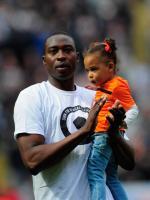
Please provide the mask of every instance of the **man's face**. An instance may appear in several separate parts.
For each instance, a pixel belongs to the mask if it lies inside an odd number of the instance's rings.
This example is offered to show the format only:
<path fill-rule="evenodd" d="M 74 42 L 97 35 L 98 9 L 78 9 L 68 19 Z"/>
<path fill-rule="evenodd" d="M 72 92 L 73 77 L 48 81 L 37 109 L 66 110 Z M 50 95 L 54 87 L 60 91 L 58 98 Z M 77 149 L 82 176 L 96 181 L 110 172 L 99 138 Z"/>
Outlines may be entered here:
<path fill-rule="evenodd" d="M 72 78 L 74 75 L 74 73 L 76 65 L 77 56 L 74 42 L 72 38 L 66 35 L 60 34 L 58 35 L 54 35 L 47 39 L 45 46 L 45 54 L 43 57 L 43 62 L 47 69 L 50 76 L 51 77 L 56 80 L 66 80 Z"/>

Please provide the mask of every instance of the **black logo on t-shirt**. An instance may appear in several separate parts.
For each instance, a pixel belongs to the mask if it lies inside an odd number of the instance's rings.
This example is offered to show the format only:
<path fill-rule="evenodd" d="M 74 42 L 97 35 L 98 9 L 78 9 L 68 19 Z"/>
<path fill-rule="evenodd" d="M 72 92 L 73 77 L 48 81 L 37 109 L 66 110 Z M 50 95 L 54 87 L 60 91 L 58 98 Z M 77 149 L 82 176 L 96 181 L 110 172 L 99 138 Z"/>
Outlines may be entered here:
<path fill-rule="evenodd" d="M 60 126 L 63 133 L 65 137 L 69 136 L 71 134 L 68 129 L 67 124 L 67 119 L 70 114 L 76 112 L 80 110 L 85 113 L 89 113 L 89 110 L 91 110 L 87 107 L 81 107 L 79 104 L 78 106 L 72 107 L 67 107 L 62 113 L 60 120 Z M 82 116 L 79 116 L 77 117 L 73 120 L 73 123 L 77 129 L 79 129 L 85 124 L 86 120 L 87 119 Z M 85 140 L 82 144 L 88 143 L 90 142 L 86 140 L 86 142 Z"/>

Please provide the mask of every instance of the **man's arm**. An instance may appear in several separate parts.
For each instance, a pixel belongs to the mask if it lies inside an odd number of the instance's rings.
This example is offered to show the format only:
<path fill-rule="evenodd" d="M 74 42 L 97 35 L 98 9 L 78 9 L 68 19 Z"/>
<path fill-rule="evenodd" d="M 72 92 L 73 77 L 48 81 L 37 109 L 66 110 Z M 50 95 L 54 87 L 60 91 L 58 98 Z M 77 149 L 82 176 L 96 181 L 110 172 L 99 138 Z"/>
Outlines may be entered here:
<path fill-rule="evenodd" d="M 39 172 L 57 163 L 78 145 L 78 144 L 89 134 L 85 131 L 80 130 L 72 134 L 60 141 L 52 144 L 44 144 L 45 138 L 41 135 L 34 133 L 36 134 L 31 134 L 23 133 L 19 134 L 17 138 L 17 142 L 22 159 L 25 165 L 33 175 L 35 175 Z"/>
<path fill-rule="evenodd" d="M 43 136 L 35 133 L 35 134 L 20 133 L 17 138 L 17 142 L 22 159 L 25 165 L 30 171 L 33 175 L 35 175 L 39 172 L 43 170 L 48 168 L 58 162 L 67 155 L 80 143 L 91 134 L 93 133 L 96 125 L 96 118 L 98 113 L 104 104 L 106 100 L 106 98 L 104 97 L 92 107 L 89 113 L 89 115 L 84 126 L 74 133 L 72 134 L 60 141 L 52 144 L 44 144 L 45 140 Z"/>
<path fill-rule="evenodd" d="M 121 134 L 120 135 L 118 130 L 120 125 L 124 119 L 125 117 L 125 112 L 121 105 L 120 105 L 119 101 L 116 101 L 113 107 L 113 108 L 110 109 L 110 111 L 112 115 L 107 117 L 108 121 L 109 121 L 110 125 L 109 131 L 108 131 L 110 139 L 110 143 L 112 147 L 114 154 L 120 166 L 127 170 L 132 170 L 135 166 L 134 150 L 129 142 L 130 141 L 125 140 Z"/>
<path fill-rule="evenodd" d="M 126 141 L 120 134 L 120 136 L 116 136 L 116 138 L 114 139 L 111 138 L 111 145 L 114 153 L 119 165 L 123 168 L 127 170 L 133 170 L 135 166 L 134 150 L 133 149 L 130 143 L 128 142 L 130 141 Z"/>

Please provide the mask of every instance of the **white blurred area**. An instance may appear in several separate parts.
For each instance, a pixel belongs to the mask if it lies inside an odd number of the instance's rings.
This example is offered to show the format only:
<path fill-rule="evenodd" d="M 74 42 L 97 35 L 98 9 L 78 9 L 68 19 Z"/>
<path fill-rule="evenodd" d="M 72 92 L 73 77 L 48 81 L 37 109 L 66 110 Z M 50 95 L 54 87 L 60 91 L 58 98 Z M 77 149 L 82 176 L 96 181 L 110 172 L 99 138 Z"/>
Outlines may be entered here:
<path fill-rule="evenodd" d="M 149 54 L 150 50 L 150 30 L 149 26 L 150 22 L 150 0 L 136 0 L 132 1 L 126 0 L 84 0 L 80 1 L 76 0 L 49 0 L 45 1 L 41 0 L 0 0 L 0 83 L 1 87 L 0 92 L 0 177 L 0 200 L 3 195 L 9 195 L 11 200 L 33 200 L 31 178 L 22 163 L 13 136 L 14 125 L 13 122 L 13 106 L 19 91 L 24 88 L 32 84 L 46 80 L 47 75 L 42 65 L 43 42 L 47 36 L 53 32 L 62 31 L 69 32 L 76 40 L 77 49 L 80 53 L 80 62 L 77 69 L 76 76 L 76 82 L 80 85 L 84 86 L 88 84 L 86 74 L 84 70 L 82 54 L 91 41 L 103 40 L 105 36 L 110 36 L 116 40 L 118 59 L 119 74 L 125 77 L 130 83 L 132 93 L 140 110 L 140 114 L 137 121 L 128 131 L 128 136 L 135 149 L 136 159 L 136 166 L 134 170 L 130 172 L 120 169 L 119 172 L 120 178 L 123 182 L 128 193 L 129 200 L 150 200 L 150 195 L 149 191 L 150 185 L 150 106 L 150 58 Z"/>
<path fill-rule="evenodd" d="M 145 182 L 137 181 L 133 183 L 131 182 L 126 182 L 124 185 L 124 187 L 128 195 L 128 199 L 131 200 L 149 200 L 150 198 L 150 189 L 149 191 L 150 186 L 150 182 Z"/>

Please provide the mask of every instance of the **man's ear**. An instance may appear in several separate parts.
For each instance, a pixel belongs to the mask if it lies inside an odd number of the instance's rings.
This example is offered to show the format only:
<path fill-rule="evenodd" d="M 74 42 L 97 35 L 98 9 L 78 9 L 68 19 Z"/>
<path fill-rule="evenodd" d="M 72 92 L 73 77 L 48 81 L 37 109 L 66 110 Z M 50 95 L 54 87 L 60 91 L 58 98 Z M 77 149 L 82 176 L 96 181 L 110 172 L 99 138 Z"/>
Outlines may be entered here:
<path fill-rule="evenodd" d="M 42 58 L 44 66 L 46 64 L 45 60 L 45 56 L 43 54 Z"/>
<path fill-rule="evenodd" d="M 76 54 L 77 55 L 77 59 L 76 59 L 78 63 L 80 60 L 80 53 L 78 51 Z"/>

